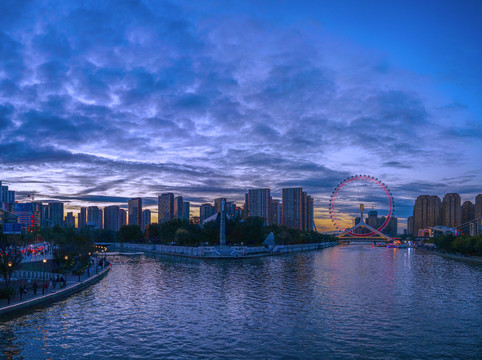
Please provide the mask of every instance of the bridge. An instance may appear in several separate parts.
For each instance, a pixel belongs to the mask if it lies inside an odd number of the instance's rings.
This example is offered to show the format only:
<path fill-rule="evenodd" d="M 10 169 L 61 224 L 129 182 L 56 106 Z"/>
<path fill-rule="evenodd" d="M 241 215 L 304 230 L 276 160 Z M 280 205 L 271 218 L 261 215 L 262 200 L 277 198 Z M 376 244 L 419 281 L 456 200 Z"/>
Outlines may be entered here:
<path fill-rule="evenodd" d="M 390 242 L 391 238 L 378 230 L 369 225 L 365 223 L 364 218 L 364 205 L 360 203 L 360 222 L 353 227 L 345 230 L 341 234 L 337 235 L 340 240 L 346 240 L 352 242 L 368 242 L 366 241 L 375 242 Z M 358 234 L 354 231 L 359 230 L 365 229 L 369 231 L 369 234 L 365 236 L 362 234 Z"/>

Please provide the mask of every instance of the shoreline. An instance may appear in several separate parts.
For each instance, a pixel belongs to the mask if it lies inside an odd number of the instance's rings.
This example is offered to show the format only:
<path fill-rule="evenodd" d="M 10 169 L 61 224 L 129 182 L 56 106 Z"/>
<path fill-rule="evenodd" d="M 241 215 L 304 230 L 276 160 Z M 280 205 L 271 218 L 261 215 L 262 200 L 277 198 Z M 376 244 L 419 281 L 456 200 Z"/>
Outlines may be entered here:
<path fill-rule="evenodd" d="M 83 290 L 96 283 L 106 276 L 110 269 L 110 265 L 98 273 L 82 281 L 46 295 L 41 295 L 22 301 L 11 304 L 0 308 L 0 317 L 13 316 L 21 315 L 25 311 L 27 311 L 37 307 L 45 306 L 63 299 Z"/>
<path fill-rule="evenodd" d="M 111 246 L 116 249 L 147 252 L 163 255 L 190 258 L 214 260 L 230 260 L 256 258 L 270 256 L 276 256 L 291 253 L 319 250 L 338 245 L 338 242 L 327 242 L 325 243 L 304 244 L 290 245 L 279 245 L 272 247 L 258 247 L 236 246 L 226 246 L 192 247 L 165 245 L 127 243 L 101 243 L 105 246 Z"/>
<path fill-rule="evenodd" d="M 444 253 L 432 250 L 420 248 L 418 247 L 414 247 L 414 249 L 441 256 L 442 257 L 449 259 L 458 261 L 462 261 L 477 264 L 482 265 L 482 257 L 465 256 L 461 255 L 452 254 L 448 253 Z"/>

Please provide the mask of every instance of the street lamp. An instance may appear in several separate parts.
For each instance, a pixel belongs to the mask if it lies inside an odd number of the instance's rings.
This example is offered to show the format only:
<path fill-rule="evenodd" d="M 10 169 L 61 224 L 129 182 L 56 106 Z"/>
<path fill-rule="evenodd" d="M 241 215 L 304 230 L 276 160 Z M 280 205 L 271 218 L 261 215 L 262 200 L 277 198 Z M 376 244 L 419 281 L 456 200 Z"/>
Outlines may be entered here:
<path fill-rule="evenodd" d="M 42 261 L 43 263 L 43 274 L 42 291 L 42 295 L 46 294 L 45 293 L 45 264 L 47 263 L 47 259 L 44 258 Z"/>

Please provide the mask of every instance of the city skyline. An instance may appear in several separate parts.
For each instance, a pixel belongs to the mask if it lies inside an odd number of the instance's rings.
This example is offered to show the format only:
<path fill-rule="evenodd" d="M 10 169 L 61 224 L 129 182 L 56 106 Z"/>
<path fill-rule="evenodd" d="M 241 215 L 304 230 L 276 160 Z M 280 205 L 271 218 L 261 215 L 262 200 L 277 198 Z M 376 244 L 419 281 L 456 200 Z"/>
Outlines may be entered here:
<path fill-rule="evenodd" d="M 195 207 L 222 196 L 241 204 L 248 189 L 270 188 L 274 198 L 281 199 L 281 188 L 300 187 L 313 196 L 316 225 L 321 230 L 332 230 L 327 207 L 329 195 L 338 182 L 352 174 L 369 174 L 385 180 L 395 197 L 398 219 L 406 219 L 412 212 L 415 199 L 421 194 L 442 195 L 454 192 L 460 194 L 462 201 L 473 200 L 481 191 L 481 168 L 482 110 L 479 100 L 481 79 L 480 48 L 476 34 L 482 31 L 478 16 L 481 5 L 475 2 L 460 7 L 455 3 L 442 3 L 435 7 L 413 1 L 401 2 L 389 9 L 378 3 L 375 18 L 370 7 L 349 0 L 346 6 L 333 4 L 256 2 L 191 3 L 182 1 L 169 3 L 139 2 L 93 5 L 74 2 L 50 3 L 5 1 L 0 6 L 0 178 L 14 189 L 20 201 L 34 194 L 36 199 L 64 201 L 66 212 L 89 206 L 125 205 L 130 198 L 143 197 L 143 207 L 155 210 L 160 193 L 182 194 Z"/>

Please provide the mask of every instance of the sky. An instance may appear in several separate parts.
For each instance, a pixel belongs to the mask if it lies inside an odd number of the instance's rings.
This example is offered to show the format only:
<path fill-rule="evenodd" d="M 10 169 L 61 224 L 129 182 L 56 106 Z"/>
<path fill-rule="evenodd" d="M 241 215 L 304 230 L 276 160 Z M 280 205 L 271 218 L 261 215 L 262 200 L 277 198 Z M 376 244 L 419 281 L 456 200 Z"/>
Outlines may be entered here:
<path fill-rule="evenodd" d="M 0 2 L 0 180 L 16 191 L 18 201 L 33 193 L 36 200 L 64 200 L 66 211 L 78 211 L 79 206 L 122 204 L 132 197 L 144 197 L 144 206 L 155 210 L 156 196 L 170 191 L 191 201 L 194 215 L 196 206 L 222 196 L 241 204 L 248 189 L 270 187 L 274 198 L 281 198 L 281 188 L 300 186 L 314 197 L 317 229 L 333 231 L 328 214 L 329 196 L 338 183 L 350 175 L 365 174 L 379 178 L 390 188 L 396 203 L 395 215 L 403 222 L 411 213 L 417 195 L 459 192 L 463 202 L 482 192 L 482 49 L 480 45 L 482 2 L 478 1 L 217 1 L 40 1 L 8 0 Z"/>

